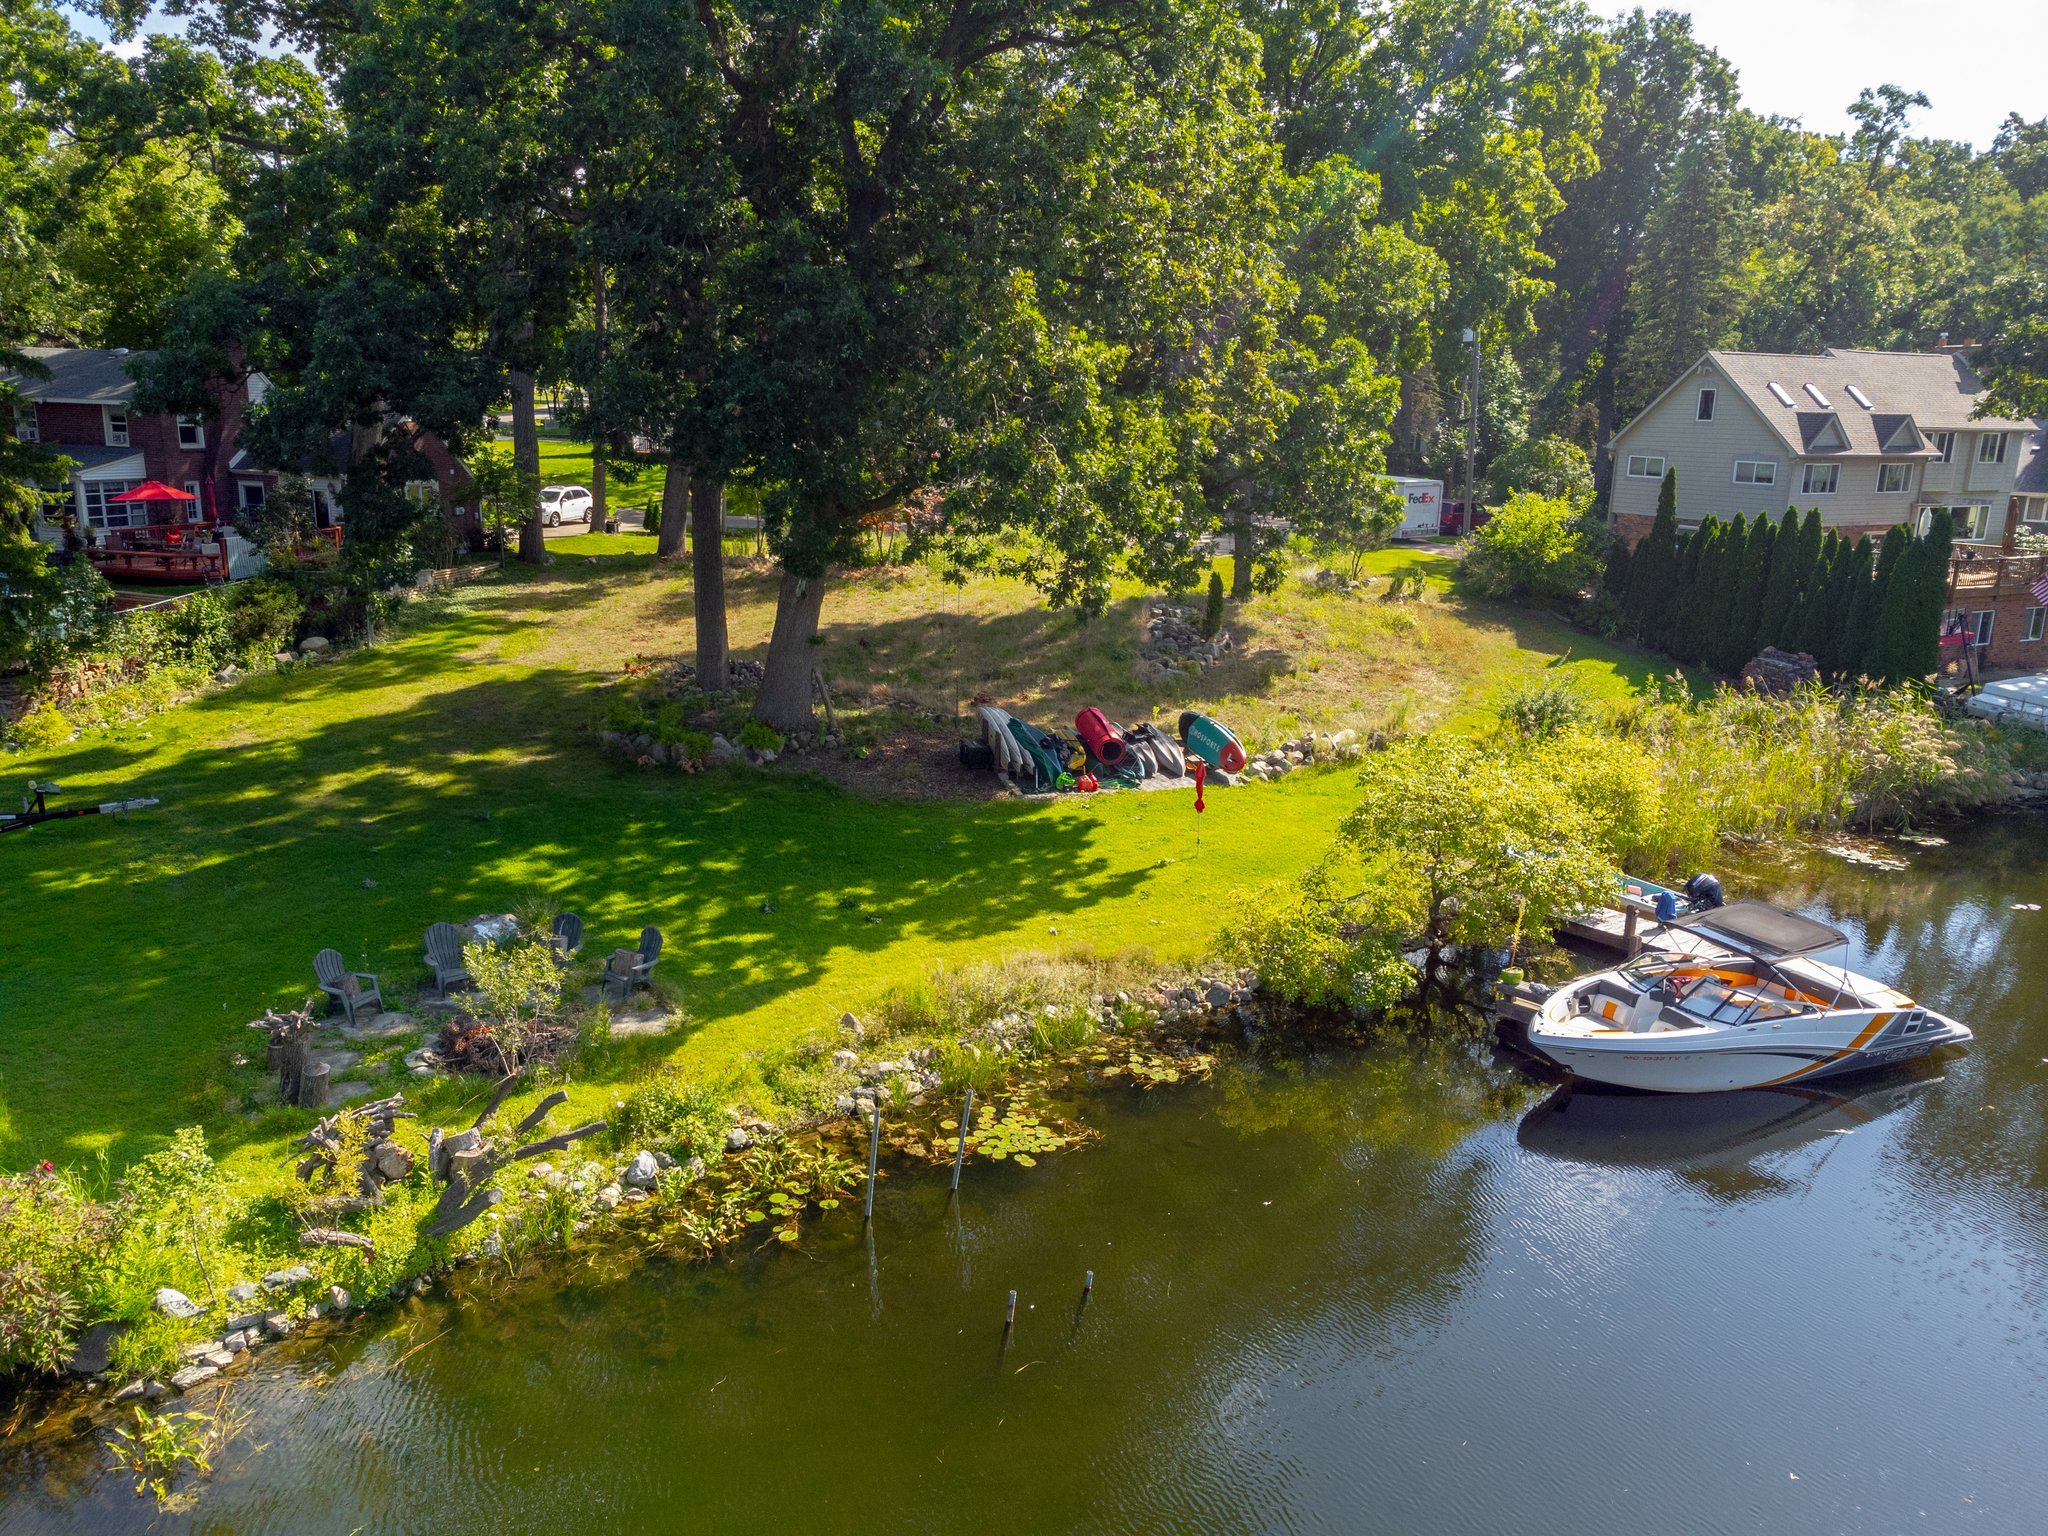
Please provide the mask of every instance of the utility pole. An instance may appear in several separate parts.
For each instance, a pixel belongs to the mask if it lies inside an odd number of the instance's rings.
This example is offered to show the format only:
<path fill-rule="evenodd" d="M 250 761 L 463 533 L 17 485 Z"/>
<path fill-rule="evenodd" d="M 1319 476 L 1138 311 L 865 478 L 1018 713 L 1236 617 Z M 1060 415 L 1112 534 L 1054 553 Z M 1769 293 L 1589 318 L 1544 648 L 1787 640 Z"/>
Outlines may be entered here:
<path fill-rule="evenodd" d="M 1476 482 L 1476 450 L 1481 418 L 1480 382 L 1481 356 L 1479 337 L 1476 328 L 1468 327 L 1463 330 L 1462 339 L 1471 347 L 1471 368 L 1468 389 L 1468 409 L 1465 449 L 1465 507 L 1464 532 L 1469 536 L 1474 529 L 1477 509 Z"/>

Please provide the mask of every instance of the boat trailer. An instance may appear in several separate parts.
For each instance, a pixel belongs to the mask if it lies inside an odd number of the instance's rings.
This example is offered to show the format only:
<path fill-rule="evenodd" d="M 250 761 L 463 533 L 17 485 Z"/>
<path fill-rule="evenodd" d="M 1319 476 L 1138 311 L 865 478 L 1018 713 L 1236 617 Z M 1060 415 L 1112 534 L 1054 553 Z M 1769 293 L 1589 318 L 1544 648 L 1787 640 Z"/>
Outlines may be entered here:
<path fill-rule="evenodd" d="M 51 782 L 31 781 L 19 813 L 0 812 L 0 834 L 27 830 L 47 822 L 104 814 L 111 814 L 156 807 L 161 802 L 153 797 L 104 802 L 99 804 L 51 809 L 47 804 L 47 796 L 61 793 L 61 786 Z"/>

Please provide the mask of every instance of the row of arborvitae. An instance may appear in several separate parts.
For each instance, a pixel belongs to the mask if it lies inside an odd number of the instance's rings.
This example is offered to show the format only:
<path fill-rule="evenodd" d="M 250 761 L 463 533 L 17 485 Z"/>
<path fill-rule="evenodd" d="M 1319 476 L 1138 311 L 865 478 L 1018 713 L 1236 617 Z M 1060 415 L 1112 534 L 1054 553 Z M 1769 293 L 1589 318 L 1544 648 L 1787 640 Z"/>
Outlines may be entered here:
<path fill-rule="evenodd" d="M 1617 545 L 1606 568 L 1605 589 L 1622 607 L 1622 633 L 1683 662 L 1734 674 L 1767 647 L 1810 654 L 1825 675 L 1896 683 L 1927 676 L 1937 669 L 1939 628 L 1947 594 L 1954 531 L 1947 511 L 1936 510 L 1922 535 L 1894 526 L 1881 541 L 1850 541 L 1823 527 L 1817 510 L 1788 509 L 1775 527 L 1766 514 L 1725 522 L 1710 517 L 1682 537 L 1676 524 L 1676 473 L 1666 472 L 1652 531 L 1634 552 Z"/>

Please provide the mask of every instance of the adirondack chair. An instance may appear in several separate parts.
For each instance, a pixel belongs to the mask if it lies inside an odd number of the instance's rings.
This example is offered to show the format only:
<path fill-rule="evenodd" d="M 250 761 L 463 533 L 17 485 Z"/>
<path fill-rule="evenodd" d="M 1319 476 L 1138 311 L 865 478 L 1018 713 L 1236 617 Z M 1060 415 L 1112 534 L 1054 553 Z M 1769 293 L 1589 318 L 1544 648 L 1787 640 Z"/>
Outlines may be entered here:
<path fill-rule="evenodd" d="M 573 913 L 561 913 L 554 918 L 551 925 L 550 942 L 565 963 L 574 957 L 581 947 L 583 940 L 583 923 L 580 917 Z"/>
<path fill-rule="evenodd" d="M 358 1010 L 366 1007 L 373 1013 L 382 1010 L 384 1006 L 378 979 L 374 974 L 352 972 L 347 969 L 342 955 L 336 949 L 328 948 L 317 952 L 313 963 L 319 990 L 341 1003 L 349 1024 L 355 1024 Z"/>
<path fill-rule="evenodd" d="M 462 962 L 462 931 L 449 922 L 436 922 L 426 929 L 424 939 L 424 961 L 434 975 L 436 985 L 446 992 L 452 984 L 469 983 L 472 979 Z"/>
<path fill-rule="evenodd" d="M 651 972 L 659 958 L 663 945 L 663 937 L 659 929 L 650 926 L 643 930 L 637 951 L 617 951 L 608 959 L 603 979 L 607 995 L 616 995 L 617 999 L 624 1000 L 635 986 L 649 985 Z"/>

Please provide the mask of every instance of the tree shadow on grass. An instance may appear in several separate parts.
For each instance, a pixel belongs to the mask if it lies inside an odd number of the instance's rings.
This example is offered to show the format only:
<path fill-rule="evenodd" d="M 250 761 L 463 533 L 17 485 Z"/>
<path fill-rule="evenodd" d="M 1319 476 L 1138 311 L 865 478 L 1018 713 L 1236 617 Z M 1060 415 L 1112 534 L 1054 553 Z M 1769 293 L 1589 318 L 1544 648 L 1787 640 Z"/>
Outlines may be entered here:
<path fill-rule="evenodd" d="M 399 994 L 420 975 L 419 938 L 427 923 L 510 909 L 538 894 L 584 915 L 593 953 L 631 943 L 645 923 L 665 930 L 664 970 L 680 984 L 698 1028 L 819 980 L 839 955 L 877 952 L 910 939 L 944 944 L 1014 927 L 1054 909 L 1069 916 L 1129 892 L 1144 876 L 1093 852 L 1094 822 L 1036 814 L 1028 804 L 911 804 L 854 800 L 812 783 L 733 773 L 685 777 L 637 772 L 599 757 L 588 743 L 596 678 L 553 670 L 464 683 L 390 709 L 315 720 L 274 740 L 195 748 L 152 769 L 148 785 L 165 803 L 146 817 L 77 823 L 0 844 L 0 926 L 15 953 L 0 980 L 0 1105 L 8 1115 L 0 1162 L 77 1158 L 99 1144 L 124 1163 L 171 1125 L 204 1118 L 223 1148 L 262 1133 L 227 1112 L 228 1056 L 255 1043 L 243 1021 L 311 992 L 311 953 L 330 943 Z M 431 662 L 397 654 L 313 674 L 346 694 L 398 679 Z M 55 763 L 55 771 L 118 772 L 120 754 L 92 744 Z M 288 704 L 298 676 L 272 684 Z M 227 694 L 195 707 L 233 709 Z"/>

